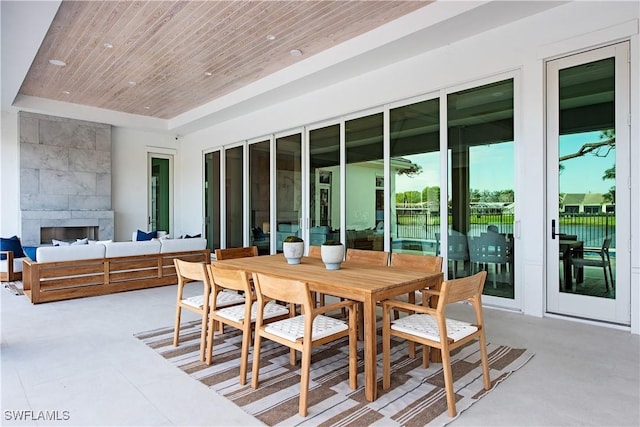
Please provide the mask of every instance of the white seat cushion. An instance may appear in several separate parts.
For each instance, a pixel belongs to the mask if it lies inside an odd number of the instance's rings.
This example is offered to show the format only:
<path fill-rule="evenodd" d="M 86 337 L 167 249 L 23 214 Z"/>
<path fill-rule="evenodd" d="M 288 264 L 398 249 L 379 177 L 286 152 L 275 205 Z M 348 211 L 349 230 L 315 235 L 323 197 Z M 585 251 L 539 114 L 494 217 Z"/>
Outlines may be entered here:
<path fill-rule="evenodd" d="M 285 319 L 271 323 L 265 327 L 265 332 L 273 334 L 293 342 L 304 336 L 304 326 L 305 316 L 302 315 L 291 318 Z M 314 341 L 333 334 L 343 331 L 348 330 L 348 326 L 346 322 L 319 314 L 314 320 L 312 328 L 312 340 Z"/>
<path fill-rule="evenodd" d="M 23 260 L 25 260 L 30 259 L 27 257 L 23 257 L 19 258 L 14 258 L 13 261 L 13 272 L 16 273 L 18 272 L 22 272 L 23 268 Z M 5 258 L 5 260 L 0 260 L 0 272 L 8 272 L 7 262 L 8 262 Z"/>
<path fill-rule="evenodd" d="M 219 316 L 236 322 L 240 322 L 244 320 L 245 308 L 245 304 L 225 308 L 215 311 Z M 289 310 L 285 307 L 273 301 L 269 301 L 265 306 L 263 313 L 264 319 L 268 319 L 289 314 Z M 251 322 L 255 322 L 257 314 L 257 303 L 253 302 L 251 309 Z"/>
<path fill-rule="evenodd" d="M 433 316 L 425 314 L 414 314 L 392 321 L 391 329 L 435 341 L 440 342 L 439 330 L 436 319 Z M 477 331 L 477 326 L 464 322 L 446 318 L 447 334 L 450 339 L 457 341 Z"/>
<path fill-rule="evenodd" d="M 218 293 L 217 300 L 217 306 L 221 307 L 244 303 L 245 299 L 244 296 L 235 292 L 227 291 L 223 291 Z M 191 306 L 195 308 L 202 309 L 204 301 L 204 295 L 197 295 L 182 300 L 183 304 Z"/>

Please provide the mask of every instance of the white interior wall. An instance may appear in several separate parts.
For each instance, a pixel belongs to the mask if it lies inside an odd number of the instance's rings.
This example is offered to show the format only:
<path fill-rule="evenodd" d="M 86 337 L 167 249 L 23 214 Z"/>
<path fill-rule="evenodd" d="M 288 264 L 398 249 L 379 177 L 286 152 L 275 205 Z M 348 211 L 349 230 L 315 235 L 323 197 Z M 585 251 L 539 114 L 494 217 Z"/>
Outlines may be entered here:
<path fill-rule="evenodd" d="M 174 190 L 173 219 L 174 229 L 170 234 L 176 236 L 183 234 L 182 230 L 181 201 L 183 192 L 181 186 L 184 179 L 181 170 L 184 166 L 180 163 L 179 148 L 179 142 L 175 138 L 165 134 L 146 132 L 114 127 L 112 131 L 112 208 L 115 212 L 115 240 L 120 241 L 131 240 L 132 233 L 138 229 L 146 231 L 148 220 L 148 153 L 170 154 L 174 156 Z M 198 184 L 202 187 L 202 180 Z"/>
<path fill-rule="evenodd" d="M 18 119 L 17 112 L 2 111 L 0 122 L 0 230 L 0 236 L 5 237 L 9 237 L 15 235 L 20 235 L 21 225 L 20 217 L 19 172 L 19 166 Z"/>

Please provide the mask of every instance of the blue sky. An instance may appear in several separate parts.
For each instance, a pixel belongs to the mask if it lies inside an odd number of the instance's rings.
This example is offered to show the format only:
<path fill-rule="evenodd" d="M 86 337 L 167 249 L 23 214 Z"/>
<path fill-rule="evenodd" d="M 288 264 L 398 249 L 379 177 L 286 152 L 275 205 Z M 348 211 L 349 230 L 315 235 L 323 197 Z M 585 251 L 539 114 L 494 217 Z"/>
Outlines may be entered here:
<path fill-rule="evenodd" d="M 514 164 L 513 143 L 504 143 L 502 144 L 492 144 L 474 147 L 470 149 L 471 174 L 470 179 L 472 189 L 494 191 L 514 188 Z M 402 175 L 396 177 L 396 192 L 413 191 L 420 191 L 427 186 L 440 186 L 439 172 L 440 168 L 439 164 L 440 160 L 439 153 L 428 153 L 408 156 L 404 157 L 423 167 L 422 173 L 412 178 Z"/>
<path fill-rule="evenodd" d="M 607 193 L 611 187 L 615 184 L 613 180 L 601 180 L 605 170 L 615 165 L 615 150 L 611 150 L 606 157 L 597 157 L 591 154 L 563 161 L 564 169 L 559 176 L 559 180 L 560 192 L 567 193 Z M 584 143 L 601 141 L 600 136 L 600 132 L 588 132 L 584 133 L 561 136 L 559 144 L 559 155 L 562 156 L 576 152 Z"/>
<path fill-rule="evenodd" d="M 470 148 L 471 177 L 471 189 L 494 191 L 509 189 L 514 189 L 514 143 L 503 143 L 478 146 Z M 560 176 L 560 191 L 566 193 L 606 193 L 615 183 L 611 180 L 602 180 L 603 172 L 615 164 L 615 150 L 611 150 L 605 158 L 597 157 L 591 154 L 563 161 L 564 169 Z M 440 163 L 439 152 L 402 156 L 423 167 L 422 173 L 412 178 L 402 175 L 396 176 L 396 192 L 415 191 L 420 191 L 427 186 L 438 186 L 440 182 Z M 600 142 L 600 132 L 587 132 L 578 134 L 567 135 L 560 137 L 559 152 L 560 157 L 575 152 L 586 142 Z"/>

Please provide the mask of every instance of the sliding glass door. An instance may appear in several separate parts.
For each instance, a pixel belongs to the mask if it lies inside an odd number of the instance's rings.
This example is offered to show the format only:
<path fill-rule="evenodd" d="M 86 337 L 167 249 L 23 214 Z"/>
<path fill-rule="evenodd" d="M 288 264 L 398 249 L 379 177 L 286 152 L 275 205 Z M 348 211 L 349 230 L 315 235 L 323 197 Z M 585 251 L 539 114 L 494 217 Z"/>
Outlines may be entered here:
<path fill-rule="evenodd" d="M 352 248 L 370 250 L 384 250 L 384 168 L 383 145 L 383 113 L 374 114 L 345 121 L 346 180 L 346 204 L 345 208 L 346 222 L 346 248 Z"/>
<path fill-rule="evenodd" d="M 243 246 L 243 203 L 244 185 L 243 162 L 244 146 L 239 146 L 225 150 L 225 219 L 225 230 L 226 234 L 225 243 L 225 247 L 229 248 Z"/>
<path fill-rule="evenodd" d="M 269 254 L 270 250 L 271 235 L 270 230 L 270 210 L 271 206 L 270 199 L 271 178 L 270 159 L 270 152 L 271 140 L 267 139 L 254 143 L 249 144 L 249 172 L 250 192 L 249 196 L 250 204 L 250 225 L 251 229 L 250 238 L 250 245 L 257 246 L 260 255 Z"/>
<path fill-rule="evenodd" d="M 438 249 L 437 244 L 440 231 L 440 138 L 439 99 L 436 98 L 390 109 L 390 209 L 392 252 L 435 255 Z"/>
<path fill-rule="evenodd" d="M 276 204 L 276 222 L 277 226 L 276 241 L 276 250 L 281 253 L 283 240 L 290 235 L 302 237 L 301 223 L 302 211 L 302 133 L 296 133 L 288 135 L 277 137 L 275 142 L 276 148 L 275 186 Z"/>
<path fill-rule="evenodd" d="M 448 212 L 446 236 L 440 236 L 438 245 L 447 249 L 448 276 L 453 278 L 470 275 L 482 269 L 489 271 L 483 294 L 513 300 L 516 296 L 514 263 L 516 246 L 513 232 L 515 200 L 514 179 L 514 79 L 508 79 L 451 93 L 447 97 Z"/>
<path fill-rule="evenodd" d="M 205 176 L 204 189 L 204 206 L 205 228 L 205 236 L 207 240 L 207 247 L 211 250 L 221 247 L 220 232 L 221 219 L 220 166 L 220 151 L 210 152 L 205 154 L 204 165 Z"/>
<path fill-rule="evenodd" d="M 340 240 L 341 209 L 340 196 L 340 124 L 309 130 L 309 170 L 308 177 L 309 199 L 309 231 L 308 244 L 312 246 L 319 246 L 327 240 Z"/>

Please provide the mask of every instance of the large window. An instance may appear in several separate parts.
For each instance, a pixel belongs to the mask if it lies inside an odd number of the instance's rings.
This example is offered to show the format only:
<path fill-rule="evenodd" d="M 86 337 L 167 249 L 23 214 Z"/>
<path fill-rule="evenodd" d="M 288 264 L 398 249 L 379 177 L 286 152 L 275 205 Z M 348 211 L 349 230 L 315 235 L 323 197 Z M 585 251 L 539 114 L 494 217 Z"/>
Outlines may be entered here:
<path fill-rule="evenodd" d="M 514 212 L 514 136 L 513 113 L 513 80 L 510 79 L 450 94 L 447 98 L 449 183 L 448 188 L 448 243 L 449 275 L 455 277 L 470 275 L 481 269 L 487 269 L 489 274 L 483 293 L 499 297 L 514 298 L 514 243 L 513 234 Z"/>
<path fill-rule="evenodd" d="M 390 166 L 391 212 L 390 216 L 391 226 L 392 251 L 435 255 L 437 248 L 436 237 L 440 230 L 440 192 L 439 99 L 433 99 L 396 108 L 390 110 Z"/>
<path fill-rule="evenodd" d="M 383 145 L 383 114 L 379 113 L 350 120 L 345 123 L 346 165 L 346 247 L 351 248 L 374 250 L 384 250 L 384 209 L 379 204 L 380 184 L 380 178 L 384 176 Z"/>

